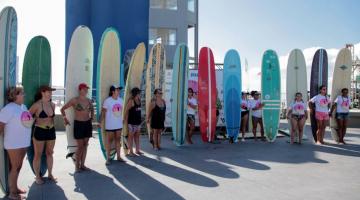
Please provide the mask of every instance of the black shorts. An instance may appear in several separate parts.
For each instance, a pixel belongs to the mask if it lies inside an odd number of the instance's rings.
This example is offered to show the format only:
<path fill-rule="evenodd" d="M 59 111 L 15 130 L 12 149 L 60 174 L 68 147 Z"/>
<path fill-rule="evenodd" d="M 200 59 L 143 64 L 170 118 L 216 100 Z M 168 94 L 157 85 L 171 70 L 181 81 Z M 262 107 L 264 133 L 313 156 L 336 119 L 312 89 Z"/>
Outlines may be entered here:
<path fill-rule="evenodd" d="M 122 130 L 122 128 L 118 128 L 120 129 L 107 129 L 104 131 L 111 133 L 115 133 Z"/>
<path fill-rule="evenodd" d="M 250 111 L 241 111 L 241 118 L 242 118 L 250 113 L 248 112 Z"/>
<path fill-rule="evenodd" d="M 43 128 L 36 126 L 34 127 L 33 136 L 34 138 L 39 141 L 44 141 L 55 140 L 56 138 L 56 134 L 55 129 L 54 127 L 50 128 Z"/>
<path fill-rule="evenodd" d="M 92 137 L 92 125 L 91 120 L 85 121 L 81 121 L 75 120 L 74 123 L 74 138 L 77 139 L 83 139 Z"/>
<path fill-rule="evenodd" d="M 291 116 L 293 120 L 294 118 L 296 121 L 300 121 L 306 116 L 304 115 L 294 115 L 294 114 Z"/>
<path fill-rule="evenodd" d="M 195 122 L 195 115 L 191 114 L 187 114 L 187 123 L 193 122 L 194 124 Z"/>

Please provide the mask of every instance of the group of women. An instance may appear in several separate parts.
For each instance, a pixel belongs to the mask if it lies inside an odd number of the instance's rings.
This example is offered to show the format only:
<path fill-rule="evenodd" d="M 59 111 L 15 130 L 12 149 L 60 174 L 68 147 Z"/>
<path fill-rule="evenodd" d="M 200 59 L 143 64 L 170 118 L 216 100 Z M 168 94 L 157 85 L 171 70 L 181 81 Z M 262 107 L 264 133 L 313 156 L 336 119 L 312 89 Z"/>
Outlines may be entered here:
<path fill-rule="evenodd" d="M 35 175 L 35 183 L 41 185 L 45 182 L 40 173 L 41 159 L 42 155 L 45 149 L 48 172 L 48 180 L 56 182 L 57 180 L 52 172 L 53 166 L 53 150 L 55 145 L 56 135 L 54 123 L 55 111 L 55 104 L 51 102 L 52 93 L 55 89 L 48 86 L 41 86 L 34 98 L 34 104 L 28 109 L 24 104 L 24 97 L 25 95 L 23 87 L 19 85 L 8 89 L 6 94 L 8 103 L 0 110 L 0 134 L 4 134 L 4 146 L 10 161 L 9 166 L 9 190 L 8 199 L 24 199 L 22 195 L 26 193 L 26 190 L 19 188 L 17 183 L 19 174 L 26 152 L 32 141 L 34 148 L 34 157 L 32 165 Z M 140 88 L 133 88 L 131 91 L 131 96 L 124 110 L 123 100 L 119 95 L 122 88 L 114 85 L 109 88 L 109 96 L 103 103 L 100 116 L 98 120 L 99 127 L 105 130 L 107 143 L 106 147 L 107 157 L 106 164 L 110 164 L 110 145 L 115 142 L 117 157 L 117 161 L 124 161 L 120 155 L 120 141 L 123 124 L 128 124 L 128 132 L 129 156 L 141 155 L 139 138 L 140 134 L 141 118 L 141 113 Z M 89 139 L 92 135 L 94 116 L 94 108 L 92 100 L 87 97 L 89 88 L 84 82 L 78 85 L 79 95 L 69 101 L 60 109 L 66 126 L 72 126 L 77 145 L 75 167 L 75 172 L 80 172 L 88 169 L 85 164 L 87 150 Z M 155 150 L 161 150 L 161 133 L 164 128 L 166 106 L 163 98 L 161 89 L 154 90 L 154 98 L 148 106 L 150 111 L 147 116 L 147 122 L 151 125 L 153 138 L 151 141 Z M 73 107 L 74 113 L 74 119 L 73 124 L 68 120 L 65 110 Z M 135 144 L 135 154 L 133 151 L 133 141 Z M 124 119 L 122 119 L 123 112 L 125 112 Z"/>
<path fill-rule="evenodd" d="M 53 161 L 53 152 L 56 136 L 54 124 L 55 106 L 51 101 L 52 93 L 55 89 L 48 86 L 41 86 L 36 94 L 33 105 L 28 109 L 24 104 L 25 93 L 21 85 L 7 89 L 7 104 L 0 112 L 0 132 L 4 134 L 4 146 L 10 161 L 9 184 L 10 192 L 8 198 L 13 199 L 20 199 L 26 191 L 18 187 L 17 181 L 27 149 L 32 139 L 34 146 L 33 168 L 35 173 L 35 182 L 40 185 L 45 182 L 40 174 L 40 167 L 41 157 L 45 149 L 49 181 L 58 181 L 52 173 Z M 121 88 L 114 85 L 109 88 L 109 97 L 103 102 L 100 116 L 98 120 L 99 127 L 106 131 L 106 144 L 107 165 L 111 163 L 110 155 L 111 145 L 115 141 L 117 160 L 124 162 L 120 155 L 120 142 L 123 124 L 127 124 L 128 132 L 128 144 L 129 152 L 125 153 L 130 156 L 142 155 L 140 148 L 140 130 L 142 122 L 141 115 L 141 89 L 132 87 L 130 98 L 124 110 L 123 99 L 119 96 Z M 310 109 L 310 113 L 315 116 L 317 123 L 317 144 L 324 144 L 325 127 L 330 117 L 334 111 L 338 126 L 339 143 L 345 144 L 344 140 L 351 102 L 347 88 L 342 89 L 342 94 L 338 96 L 331 106 L 331 102 L 327 95 L 327 86 L 321 86 L 319 94 L 315 96 L 308 102 L 304 101 L 302 93 L 296 93 L 294 100 L 289 106 L 287 116 L 291 123 L 291 143 L 294 143 L 294 134 L 298 132 L 298 142 L 301 143 L 304 124 L 308 117 L 307 104 Z M 94 108 L 92 100 L 87 97 L 89 88 L 84 82 L 78 85 L 79 95 L 65 104 L 61 110 L 65 125 L 73 126 L 74 134 L 77 144 L 75 171 L 80 172 L 88 169 L 85 164 L 88 143 L 92 133 L 94 118 Z M 161 89 L 156 89 L 152 100 L 149 105 L 146 121 L 151 126 L 151 136 L 150 141 L 156 151 L 161 149 L 161 133 L 164 127 L 166 108 L 165 100 L 161 97 L 163 93 Z M 247 93 L 242 93 L 241 116 L 241 129 L 242 137 L 241 141 L 245 141 L 245 133 L 249 117 L 249 110 L 252 112 L 253 137 L 257 140 L 256 132 L 258 124 L 260 126 L 261 140 L 265 141 L 262 120 L 262 109 L 264 105 L 260 99 L 260 93 L 256 91 L 251 92 L 252 99 L 247 99 Z M 195 118 L 197 103 L 193 89 L 189 87 L 188 92 L 187 125 L 186 139 L 189 144 L 193 143 L 192 138 L 195 127 Z M 73 124 L 67 119 L 65 110 L 73 108 L 75 116 Z M 135 143 L 135 153 L 133 149 L 133 143 Z M 122 118 L 124 111 L 124 120 Z"/>

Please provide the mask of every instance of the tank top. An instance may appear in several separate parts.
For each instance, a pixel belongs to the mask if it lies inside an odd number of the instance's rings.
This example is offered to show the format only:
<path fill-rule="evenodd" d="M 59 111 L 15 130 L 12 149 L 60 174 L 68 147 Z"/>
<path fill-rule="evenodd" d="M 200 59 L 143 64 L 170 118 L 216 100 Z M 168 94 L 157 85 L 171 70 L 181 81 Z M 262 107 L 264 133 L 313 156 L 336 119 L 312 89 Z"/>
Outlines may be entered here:
<path fill-rule="evenodd" d="M 129 109 L 128 124 L 135 125 L 140 125 L 141 123 L 141 103 L 139 104 L 138 105 L 134 99 L 134 105 L 133 107 Z"/>
<path fill-rule="evenodd" d="M 155 102 L 155 106 L 152 112 L 152 116 L 151 119 L 154 120 L 158 121 L 163 123 L 165 121 L 166 105 L 164 101 L 164 107 L 159 107 Z"/>

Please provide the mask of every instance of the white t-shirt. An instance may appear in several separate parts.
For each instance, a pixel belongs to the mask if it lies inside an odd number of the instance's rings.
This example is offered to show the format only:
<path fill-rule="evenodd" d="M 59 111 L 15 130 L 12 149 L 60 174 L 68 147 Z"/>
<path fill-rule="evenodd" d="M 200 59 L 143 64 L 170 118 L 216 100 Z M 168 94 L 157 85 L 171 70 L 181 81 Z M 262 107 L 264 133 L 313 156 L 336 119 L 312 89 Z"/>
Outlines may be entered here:
<path fill-rule="evenodd" d="M 192 105 L 197 106 L 197 102 L 196 98 L 193 97 L 189 99 L 188 97 L 188 103 L 190 103 Z M 188 114 L 195 115 L 196 109 L 191 108 L 188 104 L 187 113 Z"/>
<path fill-rule="evenodd" d="M 3 108 L 1 109 L 0 114 L 0 122 L 5 123 L 4 136 L 4 145 L 5 149 L 14 149 L 25 148 L 30 146 L 31 138 L 31 127 L 34 121 L 30 113 L 25 105 L 19 105 L 13 102 L 8 104 Z"/>
<path fill-rule="evenodd" d="M 261 104 L 261 100 L 260 99 L 256 100 L 254 99 L 249 101 L 250 107 L 251 109 L 258 108 L 260 105 Z M 262 108 L 258 110 L 253 110 L 252 112 L 252 116 L 259 118 L 262 118 Z"/>
<path fill-rule="evenodd" d="M 335 103 L 337 103 L 337 113 L 348 113 L 350 108 L 351 102 L 350 98 L 341 96 L 342 95 L 340 95 L 336 98 Z"/>
<path fill-rule="evenodd" d="M 108 97 L 104 102 L 103 104 L 103 108 L 106 109 L 105 122 L 105 129 L 108 130 L 112 130 L 121 129 L 123 126 L 123 121 L 122 117 L 123 111 L 123 101 L 119 96 L 116 100 L 111 97 Z"/>
<path fill-rule="evenodd" d="M 243 100 L 245 99 L 242 99 L 241 106 L 241 112 L 248 111 L 250 106 L 249 104 L 249 100 L 247 99 Z"/>
<path fill-rule="evenodd" d="M 290 108 L 292 112 L 291 113 L 295 115 L 303 115 L 305 114 L 305 110 L 307 110 L 307 106 L 305 102 L 301 101 L 300 102 L 296 101 L 293 101 L 290 105 L 289 110 Z"/>
<path fill-rule="evenodd" d="M 319 94 L 315 96 L 310 100 L 310 102 L 315 103 L 315 107 L 316 107 L 315 111 L 318 112 L 328 113 L 329 109 L 329 107 L 328 107 L 331 101 L 330 100 L 330 99 L 325 96 L 324 96 L 320 94 Z"/>

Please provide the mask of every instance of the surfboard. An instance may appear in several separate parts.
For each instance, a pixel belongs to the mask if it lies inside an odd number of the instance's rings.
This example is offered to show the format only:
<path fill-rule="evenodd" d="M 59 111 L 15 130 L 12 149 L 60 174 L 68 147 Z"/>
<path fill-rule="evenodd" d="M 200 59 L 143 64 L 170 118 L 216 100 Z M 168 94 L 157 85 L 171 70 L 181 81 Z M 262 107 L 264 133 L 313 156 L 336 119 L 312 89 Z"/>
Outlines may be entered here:
<path fill-rule="evenodd" d="M 11 7 L 6 7 L 1 11 L 0 16 L 0 80 L 0 86 L 1 90 L 0 95 L 0 108 L 5 107 L 6 97 L 6 90 L 11 86 L 16 86 L 16 62 L 17 40 L 17 15 L 15 10 Z M 4 146 L 4 139 L 3 135 L 0 135 L 0 179 L 1 189 L 6 193 L 9 191 L 8 184 L 9 162 L 8 157 L 5 151 Z"/>
<path fill-rule="evenodd" d="M 146 105 L 146 116 L 149 112 L 148 108 L 149 109 L 148 105 L 149 105 L 153 96 L 155 89 L 160 88 L 163 90 L 165 89 L 165 75 L 166 63 L 165 50 L 163 46 L 161 44 L 157 43 L 152 48 L 150 52 L 149 59 L 147 66 L 146 77 L 146 95 L 145 93 L 146 102 L 145 107 Z M 151 139 L 151 131 L 150 124 L 147 124 L 147 130 L 149 137 L 150 141 Z M 165 99 L 165 93 L 163 93 L 163 97 L 161 98 Z"/>
<path fill-rule="evenodd" d="M 121 71 L 120 82 L 120 86 L 123 86 L 121 87 L 125 88 L 125 85 L 129 68 L 130 62 L 131 62 L 131 58 L 135 50 L 133 49 L 129 49 L 131 50 L 126 50 L 124 54 L 123 61 L 122 65 L 121 66 L 120 73 Z M 123 99 L 124 97 L 124 88 L 123 90 L 120 91 L 120 95 Z"/>
<path fill-rule="evenodd" d="M 331 95 L 331 102 L 334 102 L 338 95 L 341 95 L 341 90 L 344 88 L 348 88 L 349 92 L 350 91 L 351 83 L 351 77 L 352 63 L 351 52 L 348 48 L 345 48 L 341 49 L 337 56 L 334 69 L 332 86 Z M 334 141 L 339 142 L 339 136 L 337 132 L 338 126 L 337 127 L 337 122 L 335 117 L 336 113 L 335 109 L 330 120 L 331 134 Z M 340 106 L 342 105 L 337 105 Z"/>
<path fill-rule="evenodd" d="M 72 36 L 70 43 L 67 59 L 65 83 L 65 103 L 78 96 L 79 91 L 78 90 L 78 85 L 81 83 L 86 83 L 90 88 L 88 94 L 88 98 L 92 99 L 92 88 L 93 66 L 93 39 L 92 34 L 89 28 L 85 26 L 78 26 L 75 30 Z M 77 144 L 74 135 L 73 131 L 74 127 L 74 109 L 70 106 L 65 112 L 70 125 L 66 126 L 66 130 L 68 146 L 67 145 L 68 155 L 65 157 L 72 157 L 75 161 L 75 153 L 77 149 Z"/>
<path fill-rule="evenodd" d="M 319 87 L 324 84 L 327 88 L 328 82 L 328 58 L 327 53 L 325 49 L 320 49 L 316 51 L 316 52 L 313 59 L 311 71 L 310 86 L 310 99 L 315 96 L 319 93 Z M 315 142 L 317 141 L 316 130 L 317 132 L 317 124 L 315 116 L 315 111 L 310 117 L 312 132 L 313 137 Z"/>
<path fill-rule="evenodd" d="M 265 104 L 262 110 L 264 131 L 266 137 L 269 142 L 275 141 L 278 131 L 280 119 L 281 97 L 281 88 L 280 67 L 278 57 L 275 51 L 271 50 L 268 50 L 264 53 L 262 61 L 261 82 L 261 86 L 262 92 L 261 97 L 261 101 Z"/>
<path fill-rule="evenodd" d="M 304 102 L 307 104 L 308 100 L 307 87 L 307 78 L 306 65 L 305 58 L 301 50 L 299 49 L 295 49 L 293 50 L 292 50 L 288 59 L 287 70 L 286 88 L 286 92 L 287 108 L 294 102 L 296 92 L 300 92 L 302 94 Z M 298 132 L 295 132 L 294 137 L 295 135 L 295 142 L 298 142 Z M 289 133 L 291 132 L 291 123 L 289 119 L 288 121 Z M 305 139 L 305 134 L 303 134 L 303 139 Z"/>
<path fill-rule="evenodd" d="M 51 52 L 50 45 L 47 39 L 43 36 L 37 36 L 32 38 L 27 47 L 24 58 L 22 77 L 22 84 L 24 88 L 25 95 L 24 103 L 29 109 L 34 102 L 34 97 L 38 90 L 41 85 L 51 85 Z M 34 172 L 33 165 L 34 151 L 33 142 L 31 142 L 31 146 L 28 148 L 27 155 L 29 163 L 33 172 Z M 41 158 L 40 175 L 42 176 L 47 172 L 47 168 L 45 148 Z"/>
<path fill-rule="evenodd" d="M 124 108 L 125 108 L 131 96 L 131 89 L 135 87 L 142 89 L 141 86 L 145 61 L 146 51 L 145 44 L 143 43 L 139 43 L 141 44 L 138 44 L 132 56 L 129 67 L 126 80 L 124 96 Z M 128 125 L 126 122 L 123 124 L 122 139 L 122 145 L 125 152 L 127 155 L 128 148 L 127 141 L 126 137 L 128 133 Z M 123 119 L 125 116 L 125 112 L 123 112 Z"/>
<path fill-rule="evenodd" d="M 115 84 L 115 85 L 119 85 L 120 83 L 121 45 L 119 35 L 116 29 L 110 27 L 105 30 L 102 36 L 100 43 L 98 57 L 97 67 L 96 88 L 96 104 L 98 119 L 99 117 L 104 100 L 108 97 L 110 87 Z M 104 122 L 101 123 L 103 128 L 98 130 L 99 136 L 99 140 L 102 152 L 105 159 L 107 158 L 106 153 L 106 149 L 105 147 L 107 143 L 106 137 L 105 126 Z M 115 144 L 111 144 L 110 159 L 113 159 L 116 153 Z"/>
<path fill-rule="evenodd" d="M 186 127 L 187 104 L 188 88 L 188 77 L 189 69 L 188 71 L 189 61 L 189 52 L 188 48 L 186 44 L 179 44 L 176 49 L 173 61 L 172 83 L 171 102 L 171 113 L 172 121 L 171 119 L 174 143 L 178 146 L 183 145 L 185 141 Z"/>
<path fill-rule="evenodd" d="M 237 141 L 238 135 L 240 131 L 241 117 L 241 99 L 242 101 L 241 94 L 241 66 L 240 57 L 237 51 L 232 49 L 227 52 L 225 56 L 224 62 L 223 81 L 223 87 L 224 111 L 227 134 L 233 141 Z"/>
<path fill-rule="evenodd" d="M 213 142 L 215 134 L 216 124 L 216 85 L 215 68 L 214 57 L 211 49 L 207 47 L 203 47 L 200 51 L 199 58 L 198 81 L 198 108 L 199 116 L 200 130 L 202 137 L 203 142 Z"/>

